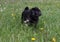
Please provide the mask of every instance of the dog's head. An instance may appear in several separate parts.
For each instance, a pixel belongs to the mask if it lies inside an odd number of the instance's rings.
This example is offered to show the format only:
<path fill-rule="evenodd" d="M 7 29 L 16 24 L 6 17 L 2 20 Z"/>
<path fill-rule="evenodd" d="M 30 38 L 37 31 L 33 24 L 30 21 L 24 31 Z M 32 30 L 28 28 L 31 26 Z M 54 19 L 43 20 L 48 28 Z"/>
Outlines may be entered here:
<path fill-rule="evenodd" d="M 39 8 L 35 7 L 31 9 L 31 14 L 34 16 L 38 16 L 36 17 L 41 16 L 41 12 Z"/>

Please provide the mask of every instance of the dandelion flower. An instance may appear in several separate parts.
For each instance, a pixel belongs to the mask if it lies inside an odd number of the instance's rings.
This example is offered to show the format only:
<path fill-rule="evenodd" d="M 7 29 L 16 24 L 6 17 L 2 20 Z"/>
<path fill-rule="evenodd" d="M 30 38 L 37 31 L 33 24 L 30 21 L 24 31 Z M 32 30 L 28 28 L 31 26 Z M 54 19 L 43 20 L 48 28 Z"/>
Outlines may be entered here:
<path fill-rule="evenodd" d="M 44 30 L 44 28 L 40 28 L 40 31 L 43 32 Z"/>
<path fill-rule="evenodd" d="M 12 13 L 11 15 L 14 16 L 16 15 Z"/>
<path fill-rule="evenodd" d="M 34 41 L 37 39 L 33 37 L 31 40 Z"/>
<path fill-rule="evenodd" d="M 43 31 L 44 29 L 45 28 L 41 28 L 39 29 Z"/>
<path fill-rule="evenodd" d="M 52 39 L 52 42 L 56 42 L 56 38 L 54 36 Z"/>
<path fill-rule="evenodd" d="M 57 4 L 57 6 L 60 6 L 60 4 Z"/>

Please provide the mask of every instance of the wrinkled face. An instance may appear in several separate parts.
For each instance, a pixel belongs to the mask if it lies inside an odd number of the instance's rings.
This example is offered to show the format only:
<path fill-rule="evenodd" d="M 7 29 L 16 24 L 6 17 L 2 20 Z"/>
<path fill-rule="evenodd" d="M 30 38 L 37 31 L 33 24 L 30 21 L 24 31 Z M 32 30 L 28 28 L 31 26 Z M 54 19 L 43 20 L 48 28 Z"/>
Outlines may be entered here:
<path fill-rule="evenodd" d="M 40 9 L 39 9 L 35 7 L 36 8 L 32 8 L 31 13 L 32 15 L 37 17 L 40 16 L 41 16 L 41 12 Z"/>
<path fill-rule="evenodd" d="M 32 11 L 32 16 L 36 16 L 36 17 L 40 16 L 40 12 L 38 11 Z"/>

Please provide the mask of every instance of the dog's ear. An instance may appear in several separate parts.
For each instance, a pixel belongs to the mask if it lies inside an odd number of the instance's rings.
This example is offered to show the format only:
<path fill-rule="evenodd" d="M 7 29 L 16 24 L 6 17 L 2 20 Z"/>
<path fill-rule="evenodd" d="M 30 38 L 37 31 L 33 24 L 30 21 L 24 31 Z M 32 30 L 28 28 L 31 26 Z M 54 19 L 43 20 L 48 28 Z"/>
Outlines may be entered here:
<path fill-rule="evenodd" d="M 40 17 L 42 15 L 41 11 L 38 7 L 37 10 L 37 11 Z"/>
<path fill-rule="evenodd" d="M 42 14 L 40 10 L 39 15 L 40 17 Z"/>
<path fill-rule="evenodd" d="M 25 7 L 25 10 L 29 10 L 29 7 Z"/>

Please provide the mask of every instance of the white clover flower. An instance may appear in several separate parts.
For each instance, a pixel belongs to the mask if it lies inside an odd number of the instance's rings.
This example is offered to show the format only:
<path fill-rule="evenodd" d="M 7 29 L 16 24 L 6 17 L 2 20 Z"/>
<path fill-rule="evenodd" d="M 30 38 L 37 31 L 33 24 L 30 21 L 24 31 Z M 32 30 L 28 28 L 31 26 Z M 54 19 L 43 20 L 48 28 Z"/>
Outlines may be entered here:
<path fill-rule="evenodd" d="M 1 8 L 1 3 L 0 6 Z"/>
<path fill-rule="evenodd" d="M 4 7 L 4 11 L 6 8 L 7 7 Z"/>
<path fill-rule="evenodd" d="M 1 7 L 0 11 L 3 12 L 3 9 Z"/>

